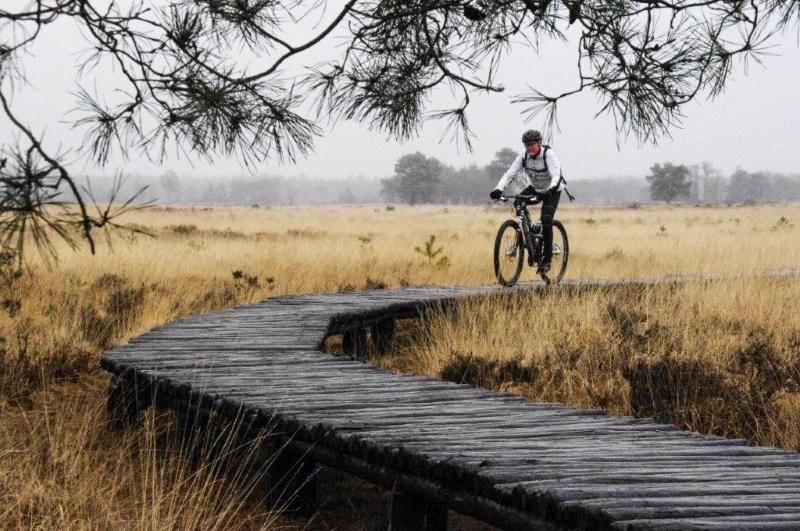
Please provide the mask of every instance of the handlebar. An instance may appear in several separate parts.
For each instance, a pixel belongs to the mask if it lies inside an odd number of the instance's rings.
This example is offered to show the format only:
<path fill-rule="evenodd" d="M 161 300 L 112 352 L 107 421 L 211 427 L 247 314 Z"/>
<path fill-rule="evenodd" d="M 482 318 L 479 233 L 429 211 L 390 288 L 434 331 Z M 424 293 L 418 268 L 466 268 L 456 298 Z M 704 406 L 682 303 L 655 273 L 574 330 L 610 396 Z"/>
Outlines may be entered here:
<path fill-rule="evenodd" d="M 543 195 L 552 190 L 559 190 L 560 185 L 564 185 L 560 190 L 564 191 L 571 202 L 575 200 L 575 198 L 568 190 L 566 186 L 567 183 L 562 174 L 555 186 L 548 189 L 541 193 L 534 191 L 534 193 L 530 195 L 526 194 L 522 194 L 503 196 L 501 195 L 496 201 L 508 202 L 510 199 L 527 201 L 527 205 L 534 205 L 543 202 Z"/>
<path fill-rule="evenodd" d="M 530 205 L 534 205 L 539 203 L 543 200 L 541 198 L 533 195 L 521 194 L 516 195 L 501 196 L 497 201 L 507 202 L 512 199 L 517 200 L 522 200 L 526 201 Z"/>

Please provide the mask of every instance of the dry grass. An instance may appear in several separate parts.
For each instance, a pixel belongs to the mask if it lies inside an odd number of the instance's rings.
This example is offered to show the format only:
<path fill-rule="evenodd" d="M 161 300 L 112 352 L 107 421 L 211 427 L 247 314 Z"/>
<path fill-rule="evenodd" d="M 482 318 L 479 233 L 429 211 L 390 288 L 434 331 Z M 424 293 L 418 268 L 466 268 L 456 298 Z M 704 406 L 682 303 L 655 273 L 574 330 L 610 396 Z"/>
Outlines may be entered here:
<path fill-rule="evenodd" d="M 169 455 L 170 443 L 146 431 L 121 438 L 104 427 L 102 407 L 106 378 L 96 367 L 101 351 L 178 316 L 205 312 L 279 294 L 432 283 L 469 284 L 492 282 L 491 247 L 497 226 L 511 212 L 505 207 L 375 207 L 158 209 L 127 218 L 154 235 L 114 240 L 113 247 L 101 246 L 96 256 L 62 250 L 59 268 L 48 271 L 34 259 L 30 271 L 16 279 L 0 267 L 0 520 L 0 526 L 33 528 L 162 527 L 229 527 L 235 521 L 250 527 L 252 514 L 268 524 L 264 511 L 236 505 L 213 505 L 186 486 L 197 482 L 157 471 L 175 467 L 155 455 Z M 499 360 L 524 359 L 519 369 L 528 370 L 532 357 L 550 356 L 546 379 L 538 376 L 522 392 L 538 398 L 565 400 L 581 405 L 600 405 L 614 411 L 629 411 L 627 380 L 619 371 L 635 368 L 634 359 L 660 360 L 673 345 L 681 345 L 679 360 L 699 360 L 722 372 L 735 369 L 734 353 L 745 349 L 752 331 L 754 348 L 789 363 L 792 320 L 775 317 L 770 311 L 791 308 L 788 296 L 798 290 L 794 284 L 771 284 L 767 291 L 743 282 L 732 287 L 721 284 L 686 289 L 682 300 L 674 292 L 553 294 L 544 301 L 520 300 L 510 313 L 488 302 L 450 321 L 435 318 L 440 344 L 430 338 L 423 343 L 430 356 L 417 348 L 397 364 L 437 375 L 455 352 Z M 558 213 L 568 228 L 572 252 L 568 277 L 654 276 L 683 272 L 744 272 L 797 265 L 800 257 L 800 205 L 717 208 L 575 208 L 565 204 Z M 627 344 L 652 349 L 624 355 L 619 331 L 609 335 L 612 305 L 633 313 L 632 338 L 658 323 L 656 335 Z M 549 306 L 569 309 L 565 318 L 548 322 L 549 340 L 529 329 L 526 341 L 506 342 L 505 327 L 534 321 Z M 797 447 L 796 434 L 777 435 L 781 416 L 770 411 L 754 440 Z M 436 266 L 415 251 L 434 233 L 450 265 Z M 797 412 L 797 395 L 775 391 L 768 396 L 786 412 Z M 720 318 L 722 334 L 710 334 L 694 322 L 713 324 Z M 693 426 L 683 412 L 668 418 Z M 721 431 L 711 419 L 709 431 Z M 522 279 L 535 277 L 528 269 Z M 692 348 L 694 336 L 703 341 Z"/>
<path fill-rule="evenodd" d="M 374 361 L 385 366 L 479 386 L 512 391 L 539 401 L 559 402 L 583 408 L 601 408 L 613 414 L 653 417 L 696 431 L 745 438 L 755 444 L 781 446 L 800 451 L 800 425 L 795 421 L 800 413 L 800 319 L 795 302 L 800 299 L 800 278 L 768 279 L 744 278 L 651 287 L 621 287 L 604 290 L 553 290 L 543 296 L 529 293 L 507 298 L 488 298 L 460 303 L 454 312 L 434 311 L 414 329 L 414 338 L 390 357 Z"/>
<path fill-rule="evenodd" d="M 296 207 L 261 209 L 233 208 L 202 210 L 185 208 L 158 209 L 129 216 L 129 221 L 151 229 L 157 238 L 138 236 L 130 245 L 118 241 L 112 249 L 102 248 L 94 259 L 86 254 L 63 252 L 60 270 L 89 280 L 111 271 L 136 283 L 190 282 L 194 279 L 226 279 L 235 269 L 275 280 L 271 290 L 264 284 L 256 297 L 272 294 L 329 291 L 347 283 L 361 289 L 369 278 L 380 279 L 391 287 L 406 283 L 474 284 L 492 282 L 491 249 L 497 227 L 511 212 L 509 207 L 396 207 L 393 211 L 382 207 Z M 564 202 L 557 215 L 568 227 L 572 252 L 569 276 L 609 277 L 661 275 L 680 272 L 750 271 L 799 263 L 800 248 L 793 244 L 800 234 L 800 205 L 705 208 L 701 207 L 578 208 Z M 451 262 L 448 268 L 435 268 L 413 250 L 424 243 L 433 233 Z M 526 270 L 527 279 L 536 277 Z"/>
<path fill-rule="evenodd" d="M 107 426 L 103 393 L 105 379 L 85 377 L 81 383 L 68 386 L 51 386 L 40 399 L 38 408 L 30 410 L 5 407 L 0 425 L 0 443 L 0 527 L 10 529 L 138 529 L 142 530 L 205 529 L 267 529 L 275 521 L 276 513 L 264 511 L 262 480 L 268 464 L 259 459 L 256 446 L 233 447 L 237 439 L 227 432 L 218 430 L 216 436 L 223 442 L 212 452 L 209 447 L 190 443 L 171 414 L 158 416 L 151 410 L 138 430 L 116 433 Z"/>

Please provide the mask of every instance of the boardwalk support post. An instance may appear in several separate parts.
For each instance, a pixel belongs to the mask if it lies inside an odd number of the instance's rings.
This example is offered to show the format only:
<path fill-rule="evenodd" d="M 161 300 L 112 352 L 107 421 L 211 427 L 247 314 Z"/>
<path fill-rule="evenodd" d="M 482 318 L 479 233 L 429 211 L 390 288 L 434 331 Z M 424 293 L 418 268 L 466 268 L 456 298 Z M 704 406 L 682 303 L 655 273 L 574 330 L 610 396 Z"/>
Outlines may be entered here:
<path fill-rule="evenodd" d="M 374 324 L 371 329 L 371 335 L 373 343 L 379 353 L 384 354 L 390 350 L 395 334 L 395 319 L 387 319 Z"/>
<path fill-rule="evenodd" d="M 137 425 L 143 412 L 152 404 L 152 394 L 149 383 L 138 377 L 133 373 L 129 377 L 114 376 L 107 392 L 107 411 L 113 426 L 119 430 Z"/>
<path fill-rule="evenodd" d="M 346 330 L 343 335 L 342 348 L 345 354 L 357 359 L 366 358 L 368 353 L 367 334 L 367 329 L 360 327 Z"/>
<path fill-rule="evenodd" d="M 268 466 L 268 509 L 308 516 L 316 510 L 316 477 L 318 470 L 317 464 L 307 456 L 284 447 L 275 453 Z"/>
<path fill-rule="evenodd" d="M 445 531 L 447 527 L 447 506 L 436 501 L 399 492 L 395 492 L 392 499 L 391 531 Z"/>

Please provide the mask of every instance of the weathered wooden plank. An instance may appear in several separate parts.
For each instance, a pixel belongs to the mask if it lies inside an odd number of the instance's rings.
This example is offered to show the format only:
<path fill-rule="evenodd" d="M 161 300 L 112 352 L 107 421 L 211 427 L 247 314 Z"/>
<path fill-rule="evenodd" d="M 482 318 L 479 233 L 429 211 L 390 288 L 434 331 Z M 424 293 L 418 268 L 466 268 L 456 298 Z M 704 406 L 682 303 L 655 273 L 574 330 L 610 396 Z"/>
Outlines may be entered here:
<path fill-rule="evenodd" d="M 506 462 L 496 465 L 490 464 L 483 466 L 480 474 L 490 476 L 497 481 L 509 477 L 534 476 L 542 488 L 549 485 L 555 486 L 567 482 L 575 486 L 597 484 L 611 484 L 674 483 L 696 482 L 700 483 L 713 482 L 717 483 L 744 479 L 761 480 L 778 484 L 790 483 L 795 484 L 799 482 L 798 467 L 770 467 L 766 469 L 749 467 L 715 466 L 711 464 L 697 465 L 687 469 L 674 465 L 656 468 L 647 468 L 647 464 L 625 468 L 613 467 L 604 468 L 587 466 L 566 469 L 543 466 L 532 468 L 530 463 L 522 459 L 514 460 L 509 458 Z"/>
<path fill-rule="evenodd" d="M 690 509 L 696 507 L 721 507 L 725 508 L 746 507 L 752 506 L 773 508 L 782 507 L 795 507 L 800 506 L 800 494 L 794 495 L 774 495 L 770 494 L 762 495 L 755 494 L 745 495 L 732 494 L 721 496 L 691 496 L 659 497 L 611 498 L 589 499 L 561 503 L 563 509 L 574 507 L 587 510 L 618 510 L 622 511 L 634 508 L 639 508 L 643 510 L 661 509 L 666 507 Z"/>
<path fill-rule="evenodd" d="M 708 518 L 738 516 L 762 516 L 759 521 L 767 521 L 770 515 L 783 513 L 784 514 L 800 513 L 800 505 L 795 504 L 778 506 L 766 505 L 743 505 L 739 504 L 722 506 L 716 505 L 705 505 L 689 507 L 657 507 L 643 508 L 639 507 L 631 508 L 625 508 L 603 509 L 603 513 L 613 520 L 621 521 L 640 520 L 648 520 L 681 519 L 703 517 Z"/>
<path fill-rule="evenodd" d="M 800 521 L 800 512 L 784 514 L 758 515 L 738 516 L 721 516 L 701 518 L 652 519 L 641 519 L 613 522 L 613 529 L 648 529 L 671 530 L 700 529 L 737 529 L 748 530 L 777 529 L 796 530 Z"/>
<path fill-rule="evenodd" d="M 539 489 L 537 481 L 527 481 L 520 484 L 521 489 L 533 493 L 543 493 L 553 497 L 561 502 L 604 497 L 631 498 L 643 496 L 669 498 L 680 496 L 717 496 L 730 494 L 735 495 L 760 495 L 771 494 L 780 496 L 795 495 L 800 494 L 800 486 L 796 485 L 787 486 L 775 485 L 770 483 L 744 482 L 709 485 L 704 484 L 672 486 L 666 485 L 636 485 L 632 486 L 618 485 L 598 485 L 589 487 L 571 486 L 558 487 L 546 486 Z"/>

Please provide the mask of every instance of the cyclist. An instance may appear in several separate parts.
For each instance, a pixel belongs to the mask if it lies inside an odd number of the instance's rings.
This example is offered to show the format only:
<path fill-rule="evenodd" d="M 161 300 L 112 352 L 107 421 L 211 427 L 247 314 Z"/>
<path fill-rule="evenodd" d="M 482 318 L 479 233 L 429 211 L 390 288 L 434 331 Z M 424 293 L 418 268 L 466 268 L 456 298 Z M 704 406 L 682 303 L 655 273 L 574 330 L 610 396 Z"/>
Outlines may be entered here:
<path fill-rule="evenodd" d="M 549 271 L 552 259 L 553 223 L 554 216 L 561 196 L 561 169 L 560 162 L 554 150 L 548 146 L 542 146 L 542 134 L 536 130 L 526 130 L 522 136 L 525 152 L 517 157 L 489 195 L 495 201 L 501 197 L 504 189 L 521 171 L 528 185 L 519 193 L 526 195 L 538 195 L 542 199 L 540 216 L 542 223 L 543 245 L 543 255 L 539 264 L 539 273 L 545 273 Z"/>

